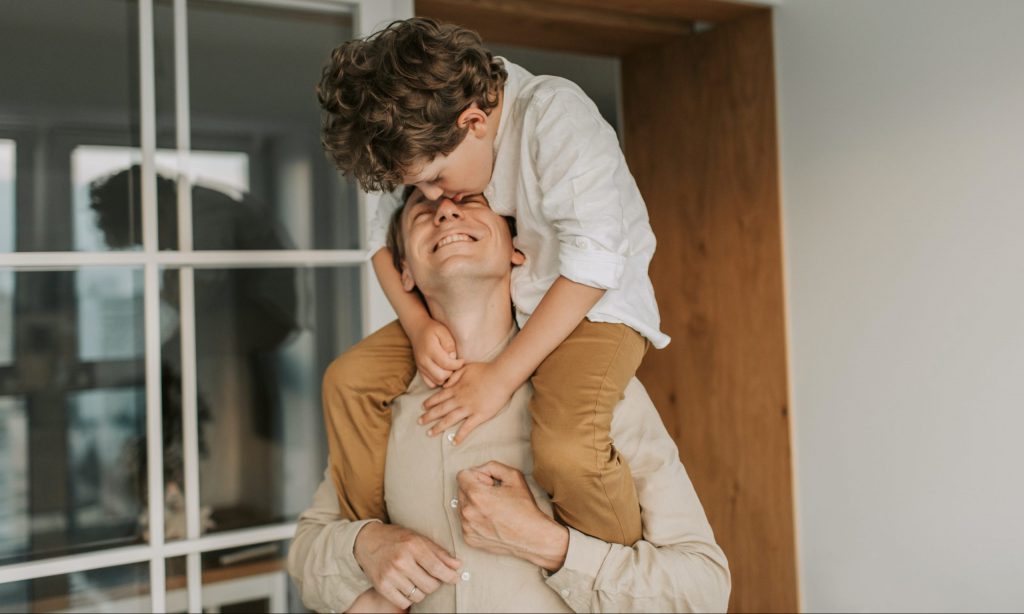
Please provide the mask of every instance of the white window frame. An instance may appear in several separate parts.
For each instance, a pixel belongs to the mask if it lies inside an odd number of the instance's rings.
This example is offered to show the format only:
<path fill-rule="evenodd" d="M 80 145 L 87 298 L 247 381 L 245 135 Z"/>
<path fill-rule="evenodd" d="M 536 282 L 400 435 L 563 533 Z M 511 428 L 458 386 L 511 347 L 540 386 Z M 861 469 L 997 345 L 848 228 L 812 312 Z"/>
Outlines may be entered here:
<path fill-rule="evenodd" d="M 149 543 L 4 566 L 0 566 L 0 584 L 149 561 L 150 601 L 152 612 L 166 612 L 166 558 L 186 556 L 188 611 L 202 612 L 201 552 L 291 539 L 297 524 L 282 523 L 201 536 L 200 525 L 196 336 L 193 282 L 195 269 L 238 267 L 307 267 L 347 265 L 360 267 L 364 336 L 394 319 L 394 314 L 375 278 L 367 249 L 340 250 L 192 251 L 191 191 L 187 188 L 190 164 L 190 122 L 187 17 L 186 0 L 173 0 L 174 23 L 176 144 L 180 166 L 178 201 L 179 250 L 171 252 L 158 251 L 157 238 L 155 150 L 156 136 L 153 0 L 139 0 L 140 127 L 142 190 L 143 250 L 134 252 L 20 252 L 0 254 L 0 268 L 18 270 L 76 270 L 86 267 L 141 267 L 144 272 L 144 305 Z M 159 279 L 161 267 L 179 268 L 182 359 L 183 415 L 186 518 L 186 540 L 165 542 L 164 526 Z M 413 16 L 413 0 L 220 0 L 235 3 L 351 14 L 354 36 L 363 36 L 394 20 Z M 369 223 L 380 196 L 359 192 L 360 245 L 365 246 Z"/>

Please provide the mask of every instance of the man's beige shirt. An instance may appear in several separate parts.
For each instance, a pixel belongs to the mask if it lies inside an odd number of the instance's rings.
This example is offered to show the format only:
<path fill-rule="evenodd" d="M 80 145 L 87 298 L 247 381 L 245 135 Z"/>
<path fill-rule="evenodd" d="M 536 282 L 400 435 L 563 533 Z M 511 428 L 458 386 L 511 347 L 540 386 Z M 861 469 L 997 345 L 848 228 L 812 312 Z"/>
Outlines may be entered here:
<path fill-rule="evenodd" d="M 427 427 L 416 424 L 424 401 L 432 392 L 417 375 L 404 395 L 396 399 L 386 461 L 385 496 L 391 522 L 419 532 L 455 555 L 463 564 L 457 585 L 445 584 L 419 604 L 414 604 L 411 612 L 645 612 L 726 611 L 731 582 L 726 558 L 716 543 L 702 507 L 680 460 L 675 446 L 642 385 L 634 378 L 627 386 L 624 399 L 615 409 L 611 430 L 617 448 L 629 462 L 641 503 L 644 539 L 631 547 L 606 543 L 571 529 L 567 557 L 561 570 L 549 576 L 533 564 L 511 556 L 495 555 L 467 546 L 461 536 L 456 477 L 459 471 L 495 460 L 522 470 L 541 509 L 551 515 L 550 500 L 533 480 L 528 403 L 533 389 L 527 382 L 496 417 L 479 427 L 458 447 L 451 443 L 457 426 L 436 438 L 426 436 Z M 307 607 L 320 611 L 345 611 L 371 584 L 354 558 L 353 548 L 357 532 L 369 521 L 351 522 L 341 517 L 333 485 L 327 472 L 314 497 L 313 506 L 302 514 L 289 555 L 289 569 Z"/>

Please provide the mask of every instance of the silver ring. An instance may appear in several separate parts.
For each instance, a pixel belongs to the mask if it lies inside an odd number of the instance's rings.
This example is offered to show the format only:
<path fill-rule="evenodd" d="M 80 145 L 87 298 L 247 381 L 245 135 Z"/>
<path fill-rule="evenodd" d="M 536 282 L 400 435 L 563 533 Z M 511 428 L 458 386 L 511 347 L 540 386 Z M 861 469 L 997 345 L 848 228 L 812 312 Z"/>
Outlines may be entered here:
<path fill-rule="evenodd" d="M 408 594 L 405 595 L 407 599 L 411 600 L 413 595 L 419 590 L 417 586 L 414 585 L 412 589 L 410 590 Z"/>

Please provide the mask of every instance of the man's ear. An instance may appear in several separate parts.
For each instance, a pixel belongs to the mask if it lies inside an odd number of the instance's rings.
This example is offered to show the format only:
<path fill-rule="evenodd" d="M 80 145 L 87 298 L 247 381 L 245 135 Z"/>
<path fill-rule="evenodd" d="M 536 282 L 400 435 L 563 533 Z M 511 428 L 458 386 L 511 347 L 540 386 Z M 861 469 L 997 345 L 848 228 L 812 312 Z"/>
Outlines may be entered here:
<path fill-rule="evenodd" d="M 462 112 L 457 119 L 457 125 L 461 128 L 466 128 L 478 138 L 481 138 L 486 135 L 487 127 L 488 115 L 481 110 L 474 102 L 473 104 Z"/>
<path fill-rule="evenodd" d="M 407 292 L 411 292 L 417 287 L 407 265 L 403 262 L 401 274 L 401 278 L 403 289 Z"/>
<path fill-rule="evenodd" d="M 524 254 L 517 249 L 513 249 L 512 257 L 511 262 L 513 266 L 519 266 L 525 263 L 526 258 Z"/>

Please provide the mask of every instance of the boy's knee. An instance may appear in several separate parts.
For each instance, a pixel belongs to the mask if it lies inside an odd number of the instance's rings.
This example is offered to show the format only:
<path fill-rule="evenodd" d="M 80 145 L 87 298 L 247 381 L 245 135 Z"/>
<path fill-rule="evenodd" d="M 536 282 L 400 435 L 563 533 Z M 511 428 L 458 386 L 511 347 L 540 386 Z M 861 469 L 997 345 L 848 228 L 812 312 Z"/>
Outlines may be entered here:
<path fill-rule="evenodd" d="M 602 474 L 600 464 L 592 448 L 580 442 L 573 442 L 564 438 L 542 437 L 533 439 L 534 473 L 538 480 L 551 484 L 556 481 L 563 484 L 587 483 Z"/>

